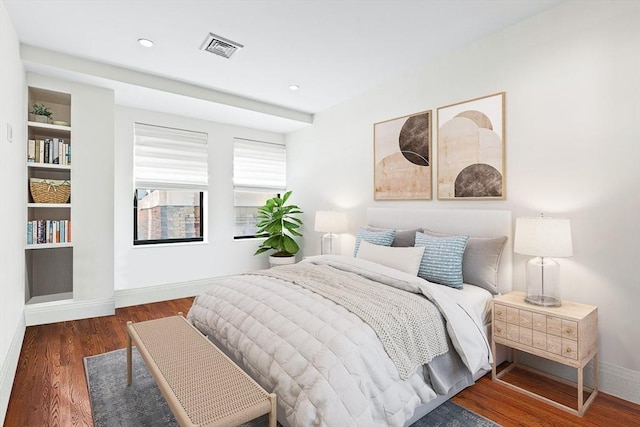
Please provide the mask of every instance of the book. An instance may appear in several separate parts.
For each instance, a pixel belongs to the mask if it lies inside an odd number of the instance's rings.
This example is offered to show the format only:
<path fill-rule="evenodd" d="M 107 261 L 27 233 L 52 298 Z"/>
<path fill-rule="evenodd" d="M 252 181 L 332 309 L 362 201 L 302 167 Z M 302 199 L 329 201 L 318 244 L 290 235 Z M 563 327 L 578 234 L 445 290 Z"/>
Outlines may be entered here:
<path fill-rule="evenodd" d="M 49 139 L 45 139 L 44 142 L 44 152 L 43 163 L 50 163 L 50 156 L 49 152 L 50 148 L 50 141 Z"/>
<path fill-rule="evenodd" d="M 35 150 L 36 146 L 36 141 L 32 139 L 31 138 L 28 142 L 28 153 L 27 162 L 35 162 L 36 160 L 36 154 Z"/>
<path fill-rule="evenodd" d="M 33 224 L 30 220 L 27 224 L 27 243 L 28 245 L 33 244 Z"/>
<path fill-rule="evenodd" d="M 51 163 L 54 164 L 59 164 L 59 139 L 54 138 L 50 140 L 52 145 L 51 152 Z"/>
<path fill-rule="evenodd" d="M 37 240 L 34 242 L 39 244 L 46 243 L 45 226 L 45 224 L 43 220 L 37 220 L 36 224 L 37 234 Z"/>
<path fill-rule="evenodd" d="M 37 147 L 36 162 L 39 163 L 44 163 L 44 141 L 42 140 L 37 140 Z"/>

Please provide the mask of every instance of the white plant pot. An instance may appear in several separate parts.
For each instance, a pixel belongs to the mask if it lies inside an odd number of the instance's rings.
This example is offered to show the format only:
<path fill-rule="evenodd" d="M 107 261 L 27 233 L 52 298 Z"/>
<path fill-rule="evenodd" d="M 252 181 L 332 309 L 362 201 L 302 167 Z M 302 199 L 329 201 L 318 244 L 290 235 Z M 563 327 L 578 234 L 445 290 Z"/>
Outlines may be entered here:
<path fill-rule="evenodd" d="M 295 254 L 291 256 L 269 256 L 269 259 L 270 267 L 272 267 L 280 265 L 284 265 L 295 264 L 296 260 Z"/>

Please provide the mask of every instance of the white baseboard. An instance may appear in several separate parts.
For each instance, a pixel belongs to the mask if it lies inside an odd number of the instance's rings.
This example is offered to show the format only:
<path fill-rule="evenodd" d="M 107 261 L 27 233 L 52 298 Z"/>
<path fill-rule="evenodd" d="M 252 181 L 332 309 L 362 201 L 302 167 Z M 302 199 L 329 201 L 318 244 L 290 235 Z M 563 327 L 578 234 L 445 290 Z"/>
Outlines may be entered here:
<path fill-rule="evenodd" d="M 598 380 L 599 390 L 603 392 L 640 405 L 640 371 L 636 371 L 608 363 L 599 361 L 599 373 Z M 577 381 L 577 370 L 564 365 L 540 358 L 535 356 L 520 352 L 518 355 L 518 361 L 543 371 L 566 379 L 575 382 Z M 591 361 L 584 367 L 584 382 L 586 386 L 593 387 L 593 361 Z"/>
<path fill-rule="evenodd" d="M 600 388 L 603 392 L 640 405 L 640 371 L 636 371 L 604 362 L 599 364 L 599 382 Z"/>
<path fill-rule="evenodd" d="M 26 328 L 24 317 L 22 317 L 15 331 L 9 348 L 0 370 L 0 424 L 4 425 L 4 421 L 7 411 L 10 397 L 15 376 Z"/>
<path fill-rule="evenodd" d="M 26 326 L 38 325 L 65 321 L 112 315 L 115 313 L 115 304 L 113 299 L 95 300 L 80 300 L 66 299 L 68 300 L 50 301 L 33 304 L 26 304 L 24 308 Z"/>
<path fill-rule="evenodd" d="M 217 281 L 223 279 L 224 277 L 211 278 L 170 284 L 157 285 L 143 288 L 120 290 L 116 290 L 114 294 L 116 308 L 156 302 L 195 296 L 205 291 Z"/>

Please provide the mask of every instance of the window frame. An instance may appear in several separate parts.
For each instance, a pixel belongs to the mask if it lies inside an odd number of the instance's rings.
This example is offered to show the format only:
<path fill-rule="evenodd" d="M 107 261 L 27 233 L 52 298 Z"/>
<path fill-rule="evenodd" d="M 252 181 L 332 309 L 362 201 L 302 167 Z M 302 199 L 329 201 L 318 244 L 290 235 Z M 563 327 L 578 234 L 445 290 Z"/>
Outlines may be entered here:
<path fill-rule="evenodd" d="M 144 240 L 138 240 L 138 198 L 137 194 L 139 189 L 135 187 L 134 191 L 133 224 L 133 229 L 134 233 L 133 238 L 133 246 L 139 246 L 161 244 L 204 242 L 204 223 L 203 219 L 204 215 L 204 191 L 199 191 L 199 203 L 200 218 L 199 237 L 187 238 L 152 239 Z M 157 188 L 152 190 L 158 190 Z"/>

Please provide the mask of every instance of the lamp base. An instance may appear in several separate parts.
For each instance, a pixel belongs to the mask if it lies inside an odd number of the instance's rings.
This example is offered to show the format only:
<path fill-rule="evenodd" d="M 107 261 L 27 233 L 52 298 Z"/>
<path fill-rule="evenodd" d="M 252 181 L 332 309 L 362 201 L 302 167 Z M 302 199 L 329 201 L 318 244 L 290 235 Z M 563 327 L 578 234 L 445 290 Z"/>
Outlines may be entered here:
<path fill-rule="evenodd" d="M 334 254 L 340 254 L 340 239 L 338 234 L 334 233 L 327 233 L 322 236 L 321 245 L 321 255 Z"/>
<path fill-rule="evenodd" d="M 526 284 L 527 290 L 525 302 L 535 305 L 550 307 L 561 306 L 560 289 L 560 266 L 556 261 L 550 258 L 537 257 L 528 261 L 526 265 Z"/>
<path fill-rule="evenodd" d="M 530 295 L 525 298 L 525 302 L 530 304 L 542 306 L 547 307 L 554 307 L 561 306 L 561 301 L 558 299 L 553 297 L 541 295 Z"/>

